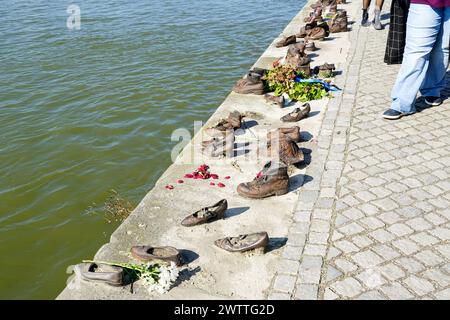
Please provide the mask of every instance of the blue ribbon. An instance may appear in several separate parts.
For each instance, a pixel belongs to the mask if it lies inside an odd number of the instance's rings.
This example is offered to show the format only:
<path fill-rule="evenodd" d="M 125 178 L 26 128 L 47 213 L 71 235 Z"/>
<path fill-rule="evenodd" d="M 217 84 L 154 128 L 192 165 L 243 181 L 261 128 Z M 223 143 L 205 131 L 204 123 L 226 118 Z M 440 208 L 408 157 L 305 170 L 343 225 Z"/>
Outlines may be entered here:
<path fill-rule="evenodd" d="M 295 79 L 295 82 L 304 83 L 318 83 L 322 84 L 327 91 L 339 91 L 341 90 L 334 85 L 331 85 L 328 83 L 322 80 L 318 79 L 303 79 L 299 76 L 298 75 Z"/>

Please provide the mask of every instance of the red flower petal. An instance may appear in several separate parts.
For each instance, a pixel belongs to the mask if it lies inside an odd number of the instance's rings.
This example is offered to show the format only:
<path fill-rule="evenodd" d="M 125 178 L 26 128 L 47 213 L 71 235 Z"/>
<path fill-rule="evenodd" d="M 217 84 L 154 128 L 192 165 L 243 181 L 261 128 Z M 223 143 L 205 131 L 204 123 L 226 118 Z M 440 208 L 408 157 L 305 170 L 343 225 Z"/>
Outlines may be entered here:
<path fill-rule="evenodd" d="M 175 189 L 174 188 L 174 186 L 172 185 L 167 185 L 165 188 L 169 190 Z"/>
<path fill-rule="evenodd" d="M 195 176 L 192 174 L 186 174 L 185 173 L 184 178 L 192 178 Z"/>
<path fill-rule="evenodd" d="M 227 179 L 227 180 L 231 178 L 230 176 L 227 176 L 223 179 Z"/>
<path fill-rule="evenodd" d="M 214 182 L 210 182 L 211 187 L 212 186 L 215 186 L 215 183 Z"/>
<path fill-rule="evenodd" d="M 221 183 L 218 183 L 218 187 L 222 188 L 225 187 L 225 184 Z"/>
<path fill-rule="evenodd" d="M 217 179 L 220 177 L 216 174 L 210 174 L 210 177 L 213 179 Z"/>
<path fill-rule="evenodd" d="M 181 184 L 185 182 L 184 181 L 180 179 L 181 180 L 176 181 Z"/>

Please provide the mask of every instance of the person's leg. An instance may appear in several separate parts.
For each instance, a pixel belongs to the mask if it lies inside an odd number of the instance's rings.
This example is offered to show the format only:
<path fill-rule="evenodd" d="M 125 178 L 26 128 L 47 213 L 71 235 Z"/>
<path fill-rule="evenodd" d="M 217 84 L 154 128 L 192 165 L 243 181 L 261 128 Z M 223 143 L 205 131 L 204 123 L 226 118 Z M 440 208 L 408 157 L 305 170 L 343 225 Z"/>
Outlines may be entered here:
<path fill-rule="evenodd" d="M 383 6 L 384 0 L 376 0 L 376 3 L 374 11 L 374 19 L 373 24 L 375 29 L 378 30 L 382 30 L 383 28 L 383 27 L 380 20 L 381 20 L 381 11 Z"/>
<path fill-rule="evenodd" d="M 441 15 L 439 9 L 434 9 L 428 5 L 416 4 L 411 4 L 408 17 L 407 23 L 406 42 L 402 65 L 396 80 L 392 93 L 392 103 L 390 109 L 383 115 L 385 118 L 394 119 L 399 118 L 385 114 L 392 110 L 402 115 L 415 112 L 414 104 L 417 94 L 423 84 L 429 65 L 429 58 L 435 44 L 441 28 Z"/>
<path fill-rule="evenodd" d="M 362 12 L 363 10 L 361 24 L 363 26 L 369 26 L 370 24 L 368 20 L 369 20 L 368 11 L 369 5 L 370 7 L 371 0 L 363 0 L 363 7 Z"/>
<path fill-rule="evenodd" d="M 424 101 L 430 105 L 438 105 L 442 103 L 440 96 L 440 92 L 444 89 L 446 84 L 445 79 L 446 73 L 449 63 L 450 30 L 450 7 L 440 9 L 442 10 L 441 17 L 441 28 L 436 42 L 430 56 L 429 67 L 420 91 L 423 97 L 429 97 Z"/>

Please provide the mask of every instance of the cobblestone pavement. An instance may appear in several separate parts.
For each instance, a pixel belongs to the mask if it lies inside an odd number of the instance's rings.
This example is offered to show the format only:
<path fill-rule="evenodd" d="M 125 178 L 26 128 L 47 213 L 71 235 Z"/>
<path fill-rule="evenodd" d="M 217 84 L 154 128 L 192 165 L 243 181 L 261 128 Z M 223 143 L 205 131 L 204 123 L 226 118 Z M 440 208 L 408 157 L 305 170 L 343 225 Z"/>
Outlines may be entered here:
<path fill-rule="evenodd" d="M 389 106 L 391 89 L 400 66 L 389 66 L 383 63 L 387 31 L 376 31 L 372 28 L 361 28 L 355 23 L 351 33 L 352 49 L 340 84 L 345 88 L 342 95 L 332 99 L 328 106 L 318 141 L 318 149 L 314 151 L 307 174 L 313 178 L 302 187 L 289 238 L 268 299 L 450 299 L 450 102 L 395 121 L 383 120 L 379 115 Z"/>

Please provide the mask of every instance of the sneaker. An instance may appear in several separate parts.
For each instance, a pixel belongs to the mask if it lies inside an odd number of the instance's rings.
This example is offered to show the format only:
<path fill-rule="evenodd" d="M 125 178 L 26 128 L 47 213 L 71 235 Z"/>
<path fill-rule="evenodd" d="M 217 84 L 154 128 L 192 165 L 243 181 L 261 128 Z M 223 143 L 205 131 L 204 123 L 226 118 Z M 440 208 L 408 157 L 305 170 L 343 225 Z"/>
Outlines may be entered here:
<path fill-rule="evenodd" d="M 392 109 L 387 109 L 382 115 L 383 118 L 386 119 L 393 120 L 400 119 L 401 117 L 413 114 L 415 112 L 404 113 L 406 112 L 400 112 L 396 110 Z"/>
<path fill-rule="evenodd" d="M 430 97 L 425 97 L 425 99 L 424 100 L 427 105 L 432 106 L 438 106 L 442 104 L 443 103 L 443 99 L 440 97 L 436 97 L 428 96 Z"/>
<path fill-rule="evenodd" d="M 376 8 L 375 8 L 374 12 L 374 16 L 373 25 L 376 30 L 381 30 L 383 29 L 383 25 L 381 24 L 380 17 L 381 13 L 380 9 Z"/>

